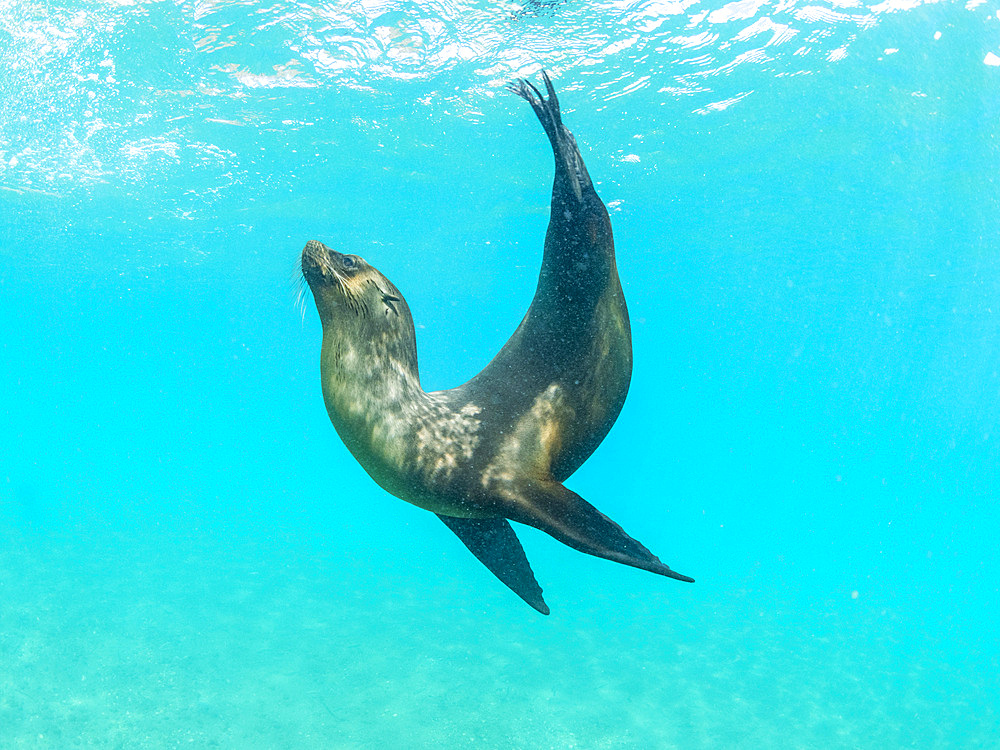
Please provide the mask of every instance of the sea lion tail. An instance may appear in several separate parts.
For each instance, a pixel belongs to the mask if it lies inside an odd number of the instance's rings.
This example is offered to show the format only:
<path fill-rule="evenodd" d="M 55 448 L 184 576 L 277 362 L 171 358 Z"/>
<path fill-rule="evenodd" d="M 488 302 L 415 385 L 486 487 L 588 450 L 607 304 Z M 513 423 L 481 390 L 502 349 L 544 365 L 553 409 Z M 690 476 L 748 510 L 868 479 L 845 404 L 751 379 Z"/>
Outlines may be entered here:
<path fill-rule="evenodd" d="M 516 502 L 507 517 L 534 526 L 566 544 L 582 552 L 648 571 L 684 582 L 694 582 L 694 579 L 676 572 L 662 562 L 645 547 L 626 533 L 620 526 L 578 495 L 555 481 L 532 482 L 522 490 L 524 502 Z"/>

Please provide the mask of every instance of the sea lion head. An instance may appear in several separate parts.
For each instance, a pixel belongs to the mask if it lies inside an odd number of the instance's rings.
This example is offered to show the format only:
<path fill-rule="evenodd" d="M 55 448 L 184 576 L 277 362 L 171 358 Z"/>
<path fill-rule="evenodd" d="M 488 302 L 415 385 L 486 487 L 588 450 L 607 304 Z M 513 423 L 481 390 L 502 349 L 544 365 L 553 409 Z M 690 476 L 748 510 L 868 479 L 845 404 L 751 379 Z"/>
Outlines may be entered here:
<path fill-rule="evenodd" d="M 306 243 L 301 258 L 302 273 L 312 292 L 325 333 L 360 341 L 379 342 L 384 346 L 412 348 L 415 360 L 415 333 L 410 310 L 398 289 L 380 272 L 357 255 L 340 253 L 315 240 Z"/>
<path fill-rule="evenodd" d="M 325 324 L 336 321 L 344 324 L 352 318 L 359 322 L 366 321 L 378 328 L 382 322 L 393 324 L 410 317 L 408 308 L 399 291 L 385 276 L 358 255 L 340 253 L 315 240 L 310 240 L 304 248 L 301 259 L 302 273 L 314 296 L 321 320 Z"/>

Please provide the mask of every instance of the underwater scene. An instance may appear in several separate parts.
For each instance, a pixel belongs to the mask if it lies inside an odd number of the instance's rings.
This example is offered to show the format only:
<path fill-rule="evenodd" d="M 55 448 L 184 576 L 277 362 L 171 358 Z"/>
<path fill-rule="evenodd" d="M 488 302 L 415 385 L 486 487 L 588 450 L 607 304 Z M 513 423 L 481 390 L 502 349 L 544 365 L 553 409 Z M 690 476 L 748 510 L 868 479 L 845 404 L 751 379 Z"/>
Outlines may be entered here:
<path fill-rule="evenodd" d="M 893 0 L 0 0 L 0 748 L 709 748 L 1000 748 L 1000 1 Z"/>

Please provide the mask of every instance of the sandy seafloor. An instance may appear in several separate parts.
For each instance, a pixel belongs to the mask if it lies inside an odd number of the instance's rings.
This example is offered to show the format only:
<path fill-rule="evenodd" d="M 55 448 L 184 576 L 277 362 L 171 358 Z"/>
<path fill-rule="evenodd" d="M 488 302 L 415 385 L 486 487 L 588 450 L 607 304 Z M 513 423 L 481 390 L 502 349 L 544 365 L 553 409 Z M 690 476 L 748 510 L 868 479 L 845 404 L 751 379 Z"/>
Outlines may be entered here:
<path fill-rule="evenodd" d="M 139 542 L 115 536 L 73 534 L 51 538 L 18 537 L 3 554 L 3 688 L 0 705 L 5 747 L 486 747 L 603 748 L 696 747 L 992 747 L 998 732 L 995 665 L 971 657 L 943 634 L 909 633 L 897 614 L 848 600 L 806 612 L 772 594 L 763 612 L 746 591 L 704 600 L 693 614 L 667 593 L 652 597 L 598 595 L 576 604 L 572 617 L 544 620 L 513 608 L 470 609 L 454 602 L 488 581 L 447 580 L 436 596 L 454 596 L 437 602 L 418 592 L 431 569 L 393 566 L 376 576 L 365 561 L 353 560 L 313 540 L 289 537 L 268 541 L 220 532 L 177 537 L 155 531 Z M 415 563 L 451 565 L 438 553 Z"/>
<path fill-rule="evenodd" d="M 497 16 L 495 3 L 309 3 L 93 4 L 0 0 L 0 750 L 85 748 L 1000 748 L 1000 433 L 1000 9 L 996 2 L 568 3 L 541 15 Z M 548 212 L 551 155 L 530 110 L 499 83 L 551 67 L 567 119 L 612 217 L 636 352 L 632 388 L 618 424 L 569 485 L 696 584 L 689 586 L 579 554 L 528 528 L 518 530 L 553 614 L 540 617 L 495 580 L 434 517 L 381 492 L 340 444 L 323 408 L 317 369 L 320 329 L 309 297 L 297 305 L 296 258 L 308 238 L 365 255 L 405 293 L 417 323 L 422 382 L 428 389 L 455 386 L 486 364 L 520 320 L 533 291 Z"/>

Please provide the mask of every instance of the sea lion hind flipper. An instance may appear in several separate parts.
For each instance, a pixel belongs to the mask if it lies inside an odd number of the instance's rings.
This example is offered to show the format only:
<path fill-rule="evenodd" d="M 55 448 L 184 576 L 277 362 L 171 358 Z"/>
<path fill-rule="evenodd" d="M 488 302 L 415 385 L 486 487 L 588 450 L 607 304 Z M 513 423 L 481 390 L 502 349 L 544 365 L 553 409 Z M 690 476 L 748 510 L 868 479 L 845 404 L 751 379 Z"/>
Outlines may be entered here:
<path fill-rule="evenodd" d="M 550 611 L 543 599 L 542 590 L 535 578 L 519 541 L 512 527 L 505 518 L 469 519 L 438 514 L 439 518 L 454 532 L 465 545 L 495 576 L 528 604 L 542 614 L 548 615 Z"/>
<path fill-rule="evenodd" d="M 553 149 L 556 163 L 556 183 L 558 187 L 562 175 L 566 178 L 577 201 L 582 201 L 584 191 L 593 191 L 592 183 L 572 133 L 562 124 L 560 107 L 556 93 L 547 72 L 543 70 L 542 75 L 546 86 L 547 98 L 527 79 L 518 79 L 509 85 L 507 89 L 529 102 L 547 135 Z"/>
<path fill-rule="evenodd" d="M 640 543 L 627 534 L 620 526 L 578 495 L 557 482 L 547 481 L 532 483 L 522 491 L 524 502 L 517 503 L 508 515 L 511 519 L 534 526 L 579 551 L 685 582 L 695 582 L 692 578 L 673 571 Z"/>

